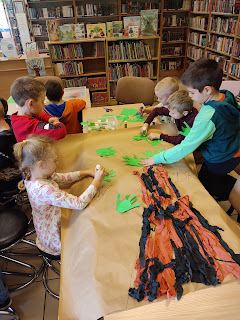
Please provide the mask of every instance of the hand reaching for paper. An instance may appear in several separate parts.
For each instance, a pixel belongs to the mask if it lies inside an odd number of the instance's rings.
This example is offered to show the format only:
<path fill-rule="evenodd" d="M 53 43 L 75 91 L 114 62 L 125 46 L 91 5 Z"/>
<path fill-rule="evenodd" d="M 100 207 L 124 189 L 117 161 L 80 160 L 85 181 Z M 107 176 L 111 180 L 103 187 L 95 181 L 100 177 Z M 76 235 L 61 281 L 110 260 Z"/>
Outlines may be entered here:
<path fill-rule="evenodd" d="M 116 209 L 119 213 L 123 213 L 127 211 L 136 207 L 140 206 L 140 204 L 138 203 L 135 204 L 136 200 L 137 202 L 136 195 L 133 195 L 129 200 L 130 195 L 127 195 L 123 201 L 120 200 L 120 194 L 118 194 L 117 199 L 117 204 Z"/>
<path fill-rule="evenodd" d="M 152 141 L 153 140 L 159 140 L 160 138 L 160 134 L 158 133 L 153 133 L 153 132 L 149 134 L 147 138 Z"/>
<path fill-rule="evenodd" d="M 148 166 L 155 165 L 154 158 L 152 157 L 150 158 L 145 159 L 147 160 L 141 160 L 139 161 L 139 165 Z"/>

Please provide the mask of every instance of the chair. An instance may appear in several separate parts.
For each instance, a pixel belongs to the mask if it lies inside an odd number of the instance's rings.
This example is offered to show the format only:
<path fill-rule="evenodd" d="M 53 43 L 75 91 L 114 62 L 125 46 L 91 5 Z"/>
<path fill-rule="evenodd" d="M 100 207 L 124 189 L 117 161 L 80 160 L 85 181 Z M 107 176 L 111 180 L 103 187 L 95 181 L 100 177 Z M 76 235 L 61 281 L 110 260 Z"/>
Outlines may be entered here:
<path fill-rule="evenodd" d="M 10 208 L 4 207 L 0 209 L 0 258 L 5 260 L 10 261 L 19 266 L 27 268 L 31 272 L 27 273 L 28 272 L 3 271 L 3 273 L 9 275 L 25 277 L 27 278 L 26 282 L 15 287 L 9 290 L 11 292 L 19 290 L 24 288 L 32 283 L 38 276 L 42 269 L 43 265 L 38 272 L 35 267 L 31 265 L 16 259 L 12 256 L 26 256 L 24 257 L 36 256 L 35 254 L 21 253 L 12 252 L 12 248 L 18 243 L 23 242 L 28 244 L 33 245 L 30 241 L 25 239 L 26 236 L 31 235 L 33 231 L 28 232 L 29 222 L 27 217 L 24 212 L 17 208 Z"/>
<path fill-rule="evenodd" d="M 60 275 L 60 271 L 54 267 L 52 257 L 51 259 L 48 254 L 48 257 L 41 251 L 41 252 L 43 259 L 44 263 L 43 272 L 43 284 L 45 288 L 48 293 L 49 294 L 53 297 L 57 299 L 59 299 L 59 294 L 55 293 L 49 288 L 48 283 L 47 273 L 49 268 L 53 270 L 59 277 Z M 61 256 L 55 257 L 53 256 L 54 260 L 55 261 L 57 261 L 61 266 L 60 257 Z"/>
<path fill-rule="evenodd" d="M 119 79 L 117 83 L 116 94 L 116 99 L 119 105 L 119 102 L 125 104 L 142 103 L 146 106 L 152 105 L 154 101 L 154 89 L 155 85 L 153 81 L 147 78 L 127 76 L 128 77 L 123 77 Z"/>
<path fill-rule="evenodd" d="M 10 306 L 7 310 L 1 311 L 0 312 L 0 319 L 3 320 L 20 320 L 19 316 L 16 313 Z"/>

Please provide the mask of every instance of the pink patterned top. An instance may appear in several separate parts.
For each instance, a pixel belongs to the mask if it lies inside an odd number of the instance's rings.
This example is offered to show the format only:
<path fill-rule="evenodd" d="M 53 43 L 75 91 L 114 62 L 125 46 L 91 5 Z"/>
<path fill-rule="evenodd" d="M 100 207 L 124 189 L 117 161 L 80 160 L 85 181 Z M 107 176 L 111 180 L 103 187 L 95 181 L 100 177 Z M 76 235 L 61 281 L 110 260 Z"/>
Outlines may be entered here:
<path fill-rule="evenodd" d="M 32 210 L 33 220 L 37 236 L 36 243 L 40 250 L 53 255 L 61 255 L 61 207 L 78 210 L 84 209 L 94 197 L 97 191 L 95 186 L 91 185 L 85 190 L 83 194 L 78 197 L 64 191 L 59 188 L 58 183 L 61 184 L 78 181 L 80 178 L 80 171 L 65 173 L 54 173 L 51 177 L 51 179 L 42 179 L 31 181 L 25 181 L 25 185 L 27 190 Z"/>

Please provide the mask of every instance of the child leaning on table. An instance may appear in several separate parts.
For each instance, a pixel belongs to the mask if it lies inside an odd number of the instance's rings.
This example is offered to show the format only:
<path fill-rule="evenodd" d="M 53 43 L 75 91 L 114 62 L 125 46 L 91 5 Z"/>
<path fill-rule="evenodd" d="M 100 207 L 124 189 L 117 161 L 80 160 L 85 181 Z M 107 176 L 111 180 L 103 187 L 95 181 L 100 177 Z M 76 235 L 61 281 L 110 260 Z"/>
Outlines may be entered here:
<path fill-rule="evenodd" d="M 185 72 L 182 78 L 183 83 L 189 92 L 190 97 L 195 101 L 203 104 L 194 122 L 190 132 L 182 142 L 174 147 L 145 160 L 138 162 L 143 165 L 147 166 L 161 163 L 166 164 L 177 162 L 198 148 L 199 146 L 204 158 L 202 166 L 199 174 L 199 178 L 203 185 L 210 194 L 217 199 L 226 200 L 228 199 L 237 212 L 240 213 L 240 178 L 236 179 L 228 174 L 234 169 L 239 175 L 240 169 L 240 108 L 232 93 L 226 90 L 219 90 L 222 80 L 223 72 L 221 66 L 215 60 L 202 58 L 193 63 Z"/>
<path fill-rule="evenodd" d="M 142 114 L 145 113 L 149 113 L 157 107 L 161 107 L 165 106 L 168 98 L 171 94 L 178 90 L 179 90 L 179 85 L 177 81 L 174 78 L 170 77 L 165 77 L 156 84 L 155 89 L 155 95 L 157 96 L 159 104 L 155 106 L 149 107 L 143 107 L 139 108 L 138 112 Z"/>
<path fill-rule="evenodd" d="M 26 76 L 19 78 L 15 80 L 10 89 L 11 95 L 18 106 L 18 112 L 12 114 L 11 118 L 11 122 L 16 139 L 19 142 L 27 138 L 30 134 L 34 134 L 48 136 L 55 140 L 58 140 L 66 136 L 66 130 L 65 125 L 60 122 L 58 118 L 49 116 L 42 112 L 44 106 L 44 102 L 46 94 L 46 90 L 43 84 L 39 81 Z"/>
<path fill-rule="evenodd" d="M 148 127 L 156 116 L 163 115 L 170 116 L 175 119 L 175 123 L 179 132 L 183 132 L 175 136 L 170 136 L 166 134 L 158 133 L 150 133 L 147 138 L 150 140 L 158 139 L 162 139 L 167 142 L 171 143 L 175 145 L 180 143 L 185 137 L 189 131 L 189 130 L 193 125 L 194 120 L 198 113 L 197 109 L 193 107 L 193 102 L 186 90 L 178 90 L 169 96 L 166 103 L 167 107 L 157 107 L 153 110 L 151 112 L 147 118 L 143 127 L 139 130 L 142 134 L 144 126 L 147 132 Z"/>
<path fill-rule="evenodd" d="M 81 115 L 80 113 L 82 109 L 86 106 L 86 102 L 81 99 L 76 99 L 65 101 L 63 99 L 64 90 L 62 86 L 59 81 L 55 80 L 48 80 L 45 84 L 47 98 L 52 102 L 44 107 L 43 111 L 50 116 L 60 118 L 60 121 L 65 124 L 68 134 L 82 133 L 82 128 L 79 119 L 81 119 Z"/>
<path fill-rule="evenodd" d="M 14 146 L 14 154 L 18 162 L 25 179 L 25 184 L 32 210 L 33 220 L 37 236 L 36 243 L 40 250 L 50 255 L 59 256 L 61 253 L 61 241 L 60 237 L 61 221 L 61 208 L 67 208 L 75 210 L 83 210 L 95 196 L 100 185 L 107 173 L 102 166 L 97 170 L 88 170 L 65 173 L 56 173 L 57 161 L 57 157 L 54 145 L 54 141 L 44 136 L 31 135 L 26 139 Z M 61 190 L 57 184 L 63 185 L 78 181 L 88 176 L 95 178 L 82 195 L 78 197 Z"/>

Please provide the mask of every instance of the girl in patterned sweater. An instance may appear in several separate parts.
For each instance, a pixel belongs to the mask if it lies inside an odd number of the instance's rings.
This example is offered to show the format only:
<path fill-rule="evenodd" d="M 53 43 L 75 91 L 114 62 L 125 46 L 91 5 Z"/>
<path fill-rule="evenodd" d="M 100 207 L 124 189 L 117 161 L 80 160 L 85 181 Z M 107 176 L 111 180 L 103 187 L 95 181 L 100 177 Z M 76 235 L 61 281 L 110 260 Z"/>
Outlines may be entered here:
<path fill-rule="evenodd" d="M 60 237 L 61 231 L 61 207 L 76 210 L 81 210 L 86 207 L 96 194 L 99 187 L 106 174 L 105 169 L 101 167 L 97 170 L 89 170 L 66 173 L 56 173 L 57 159 L 56 152 L 54 149 L 54 141 L 44 136 L 30 135 L 28 139 L 14 145 L 14 154 L 18 161 L 21 170 L 25 178 L 25 185 L 28 193 L 29 199 L 31 205 L 34 224 L 37 236 L 36 243 L 39 249 L 45 253 L 57 256 L 61 255 L 61 241 Z M 78 181 L 87 176 L 90 176 L 94 178 L 92 182 L 82 195 L 78 197 L 64 191 L 59 188 L 58 184 L 71 183 Z"/>

